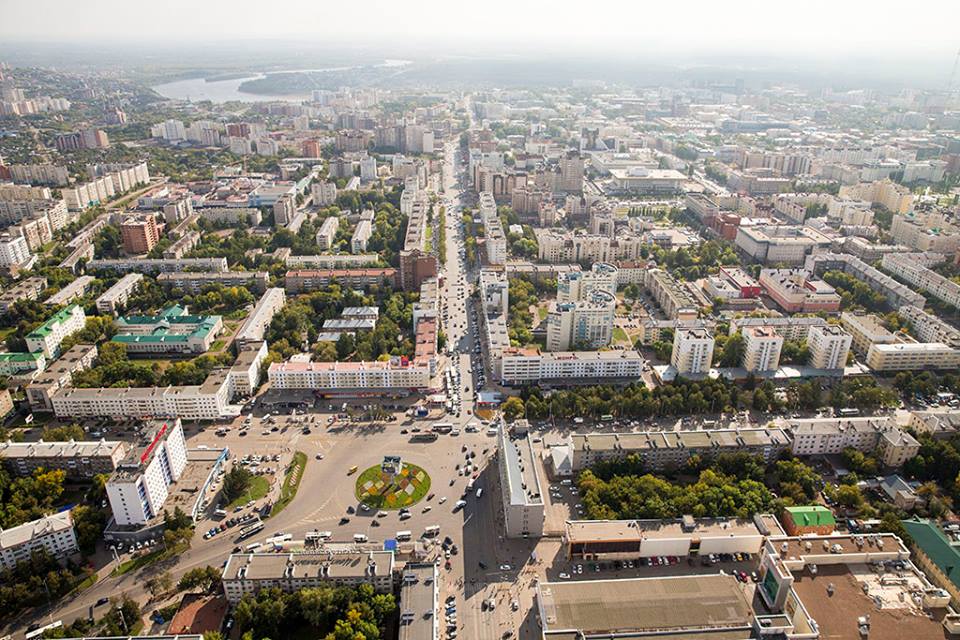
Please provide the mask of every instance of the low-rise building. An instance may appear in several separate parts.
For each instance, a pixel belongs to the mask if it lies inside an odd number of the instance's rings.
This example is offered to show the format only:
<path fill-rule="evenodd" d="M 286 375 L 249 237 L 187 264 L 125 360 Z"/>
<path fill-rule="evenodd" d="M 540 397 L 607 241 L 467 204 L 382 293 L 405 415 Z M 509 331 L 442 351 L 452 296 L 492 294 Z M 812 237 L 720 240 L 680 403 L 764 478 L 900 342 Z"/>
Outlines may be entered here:
<path fill-rule="evenodd" d="M 337 282 L 345 286 L 362 288 L 381 284 L 386 282 L 395 287 L 398 282 L 398 274 L 396 269 L 390 268 L 361 268 L 357 269 L 336 269 L 294 270 L 286 272 L 284 285 L 287 292 L 293 294 L 310 292 L 323 288 L 333 282 Z"/>
<path fill-rule="evenodd" d="M 341 586 L 354 587 L 364 584 L 370 584 L 377 593 L 391 593 L 393 588 L 394 556 L 393 551 L 359 551 L 336 553 L 323 551 L 292 554 L 260 553 L 231 554 L 224 567 L 222 577 L 223 591 L 229 603 L 236 604 L 244 595 L 253 594 L 265 588 L 278 588 L 286 592 L 327 585 L 337 587 Z"/>
<path fill-rule="evenodd" d="M 226 272 L 229 268 L 225 257 L 216 258 L 185 258 L 171 259 L 161 258 L 157 259 L 147 258 L 99 259 L 92 260 L 87 264 L 87 268 L 92 271 L 104 270 L 124 273 L 131 271 L 139 272 L 144 274 L 169 273 L 186 271 L 197 272 Z"/>
<path fill-rule="evenodd" d="M 41 292 L 47 288 L 47 281 L 46 277 L 35 276 L 27 278 L 5 289 L 0 295 L 0 313 L 7 314 L 16 302 L 23 300 L 34 300 L 38 298 Z"/>
<path fill-rule="evenodd" d="M 142 285 L 144 276 L 140 273 L 129 273 L 125 275 L 105 292 L 97 298 L 96 302 L 97 310 L 103 315 L 110 315 L 117 316 L 119 312 L 126 304 L 129 299 Z"/>
<path fill-rule="evenodd" d="M 20 563 L 28 561 L 35 551 L 42 549 L 50 556 L 59 560 L 66 559 L 79 551 L 71 511 L 67 510 L 13 527 L 6 529 L 0 529 L 0 567 L 4 570 L 12 570 Z"/>
<path fill-rule="evenodd" d="M 960 351 L 942 343 L 898 343 L 894 344 L 872 344 L 867 352 L 866 361 L 867 366 L 875 371 L 890 371 L 936 369 L 954 369 L 960 366 Z"/>
<path fill-rule="evenodd" d="M 13 476 L 29 476 L 38 468 L 64 470 L 68 478 L 79 480 L 89 479 L 99 474 L 112 473 L 123 457 L 126 449 L 121 441 L 98 441 L 36 442 L 0 442 L 0 461 Z"/>
<path fill-rule="evenodd" d="M 255 307 L 247 317 L 243 324 L 234 337 L 234 343 L 242 348 L 246 343 L 259 342 L 264 339 L 266 330 L 276 313 L 280 311 L 286 302 L 286 296 L 284 290 L 278 287 L 274 287 L 266 290 L 257 303 Z"/>
<path fill-rule="evenodd" d="M 348 253 L 327 253 L 318 255 L 296 256 L 290 255 L 283 260 L 288 268 L 296 270 L 307 269 L 349 269 L 375 266 L 380 263 L 379 255 L 375 253 L 354 254 Z"/>
<path fill-rule="evenodd" d="M 946 344 L 955 349 L 960 349 L 960 331 L 933 314 L 927 312 L 920 308 L 909 305 L 898 308 L 898 314 L 908 321 L 913 331 L 921 342 L 937 342 Z"/>
<path fill-rule="evenodd" d="M 202 354 L 209 350 L 217 336 L 223 329 L 222 318 L 218 316 L 205 316 L 189 315 L 187 308 L 174 305 L 163 310 L 160 314 L 153 316 L 131 316 L 121 317 L 116 320 L 117 330 L 111 341 L 125 345 L 128 354 Z"/>
<path fill-rule="evenodd" d="M 892 344 L 897 342 L 897 336 L 884 327 L 881 319 L 873 314 L 857 314 L 845 311 L 841 316 L 841 323 L 844 329 L 851 334 L 852 346 L 855 352 L 861 355 L 866 355 L 872 345 L 877 344 Z"/>
<path fill-rule="evenodd" d="M 810 506 L 794 506 L 785 508 L 782 516 L 783 528 L 789 536 L 815 535 L 829 535 L 833 533 L 836 527 L 836 521 L 831 510 L 821 505 L 814 505 Z"/>
<path fill-rule="evenodd" d="M 31 353 L 29 352 L 0 352 L 0 375 L 7 376 L 18 376 L 24 374 L 29 374 L 42 372 L 46 366 L 47 359 L 42 352 Z"/>
<path fill-rule="evenodd" d="M 51 396 L 59 390 L 70 385 L 74 373 L 91 368 L 98 354 L 98 350 L 95 345 L 79 344 L 72 347 L 54 361 L 28 384 L 25 389 L 25 395 L 30 404 L 32 411 L 53 411 Z"/>
<path fill-rule="evenodd" d="M 192 294 L 200 293 L 205 286 L 212 284 L 218 284 L 228 287 L 240 286 L 245 287 L 256 293 L 263 293 L 269 285 L 269 272 L 249 272 L 225 271 L 223 272 L 172 272 L 162 273 L 156 277 L 158 284 L 168 287 L 181 289 Z"/>
<path fill-rule="evenodd" d="M 651 296 L 657 303 L 660 308 L 669 319 L 682 320 L 689 320 L 697 318 L 700 306 L 696 299 L 685 286 L 666 271 L 656 268 L 646 270 L 645 284 L 649 291 Z"/>
<path fill-rule="evenodd" d="M 893 419 L 886 417 L 850 417 L 836 418 L 785 419 L 777 422 L 792 438 L 792 454 L 801 456 L 839 455 L 848 447 L 867 453 L 877 452 L 885 467 L 900 467 L 905 460 L 915 455 L 919 448 L 918 441 L 898 427 Z"/>
<path fill-rule="evenodd" d="M 802 226 L 783 226 L 763 225 L 749 226 L 741 225 L 737 230 L 735 244 L 747 257 L 757 262 L 768 264 L 780 263 L 797 265 L 803 263 L 807 255 L 830 247 L 830 239 L 822 233 L 810 227 Z"/>
<path fill-rule="evenodd" d="M 59 291 L 49 297 L 44 303 L 49 306 L 54 306 L 68 304 L 86 294 L 94 284 L 95 278 L 86 274 L 77 278 L 65 286 Z"/>
<path fill-rule="evenodd" d="M 639 352 L 631 350 L 615 351 L 542 352 L 536 349 L 510 349 L 505 323 L 502 323 L 502 332 L 498 333 L 506 342 L 506 346 L 500 346 L 499 366 L 494 365 L 494 371 L 504 385 L 518 385 L 538 383 L 560 386 L 567 384 L 578 384 L 587 381 L 608 382 L 637 380 L 642 374 L 645 360 Z"/>
<path fill-rule="evenodd" d="M 169 422 L 156 422 L 145 425 L 144 435 L 141 439 L 118 464 L 116 469 L 106 483 L 106 491 L 115 523 L 122 527 L 134 527 L 143 526 L 161 514 L 171 486 L 179 479 L 187 465 L 187 452 L 180 419 Z"/>
<path fill-rule="evenodd" d="M 804 269 L 762 269 L 759 281 L 769 296 L 787 313 L 801 313 L 836 312 L 840 309 L 841 298 L 834 288 L 822 280 L 812 277 Z"/>

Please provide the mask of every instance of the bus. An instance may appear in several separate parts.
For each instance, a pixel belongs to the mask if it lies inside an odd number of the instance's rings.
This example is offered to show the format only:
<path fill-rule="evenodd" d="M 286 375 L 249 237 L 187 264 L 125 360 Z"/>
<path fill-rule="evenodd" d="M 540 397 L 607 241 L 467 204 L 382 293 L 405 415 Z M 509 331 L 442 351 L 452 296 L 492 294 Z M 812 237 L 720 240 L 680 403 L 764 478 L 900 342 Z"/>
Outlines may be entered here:
<path fill-rule="evenodd" d="M 253 543 L 251 544 L 246 546 L 245 549 L 246 552 L 253 552 L 261 547 L 263 545 L 260 543 Z"/>
<path fill-rule="evenodd" d="M 839 417 L 852 417 L 859 416 L 859 409 L 855 408 L 842 408 L 837 411 Z"/>
<path fill-rule="evenodd" d="M 403 531 L 397 531 L 395 535 L 396 540 L 401 541 L 408 541 L 412 539 L 412 532 L 405 530 Z"/>
<path fill-rule="evenodd" d="M 410 439 L 410 442 L 432 442 L 438 440 L 438 434 L 434 432 L 415 433 Z"/>
<path fill-rule="evenodd" d="M 46 631 L 57 629 L 63 627 L 62 621 L 59 620 L 38 628 L 25 634 L 25 640 L 30 640 L 42 637 Z"/>
<path fill-rule="evenodd" d="M 434 537 L 440 534 L 440 525 L 432 525 L 425 527 L 424 532 L 424 537 Z"/>
<path fill-rule="evenodd" d="M 271 538 L 267 538 L 265 541 L 266 544 L 272 544 L 276 546 L 282 545 L 282 543 L 292 540 L 292 534 L 287 533 L 275 536 Z"/>
<path fill-rule="evenodd" d="M 264 525 L 262 521 L 257 520 L 241 529 L 239 535 L 238 540 L 242 540 L 252 536 L 264 529 Z"/>
<path fill-rule="evenodd" d="M 439 434 L 443 434 L 450 433 L 453 428 L 453 423 L 437 423 L 432 426 L 432 431 Z"/>
<path fill-rule="evenodd" d="M 613 415 L 609 414 L 603 414 L 605 415 L 601 415 L 600 420 L 602 422 L 612 422 L 614 419 Z"/>

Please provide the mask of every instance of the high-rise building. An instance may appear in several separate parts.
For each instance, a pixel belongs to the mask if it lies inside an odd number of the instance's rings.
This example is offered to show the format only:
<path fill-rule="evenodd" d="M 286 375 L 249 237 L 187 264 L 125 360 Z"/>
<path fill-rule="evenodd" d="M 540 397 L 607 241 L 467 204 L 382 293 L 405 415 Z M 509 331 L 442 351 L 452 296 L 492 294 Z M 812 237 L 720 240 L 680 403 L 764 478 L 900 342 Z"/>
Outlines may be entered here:
<path fill-rule="evenodd" d="M 618 282 L 618 270 L 616 266 L 606 263 L 594 263 L 589 271 L 572 271 L 560 275 L 557 280 L 557 302 L 573 302 L 588 299 L 596 289 L 615 295 Z"/>
<path fill-rule="evenodd" d="M 159 240 L 159 231 L 153 214 L 141 217 L 128 219 L 121 223 L 121 234 L 124 252 L 131 255 L 137 255 L 149 253 Z"/>
<path fill-rule="evenodd" d="M 809 365 L 817 369 L 832 370 L 843 369 L 846 365 L 849 350 L 852 343 L 852 336 L 836 325 L 825 325 L 821 326 L 811 326 L 808 335 L 808 346 L 810 353 Z"/>
<path fill-rule="evenodd" d="M 712 335 L 704 328 L 682 328 L 675 331 L 671 360 L 671 364 L 679 374 L 705 374 L 709 372 L 712 363 L 715 340 Z"/>
<path fill-rule="evenodd" d="M 558 187 L 560 191 L 575 193 L 583 191 L 584 167 L 584 159 L 579 152 L 575 150 L 571 150 L 559 159 L 560 178 Z"/>
<path fill-rule="evenodd" d="M 596 289 L 587 298 L 574 302 L 552 302 L 546 321 L 547 329 L 547 350 L 552 352 L 557 351 L 582 350 L 596 349 L 609 345 L 612 339 L 616 302 L 616 296 L 607 291 Z"/>
<path fill-rule="evenodd" d="M 745 348 L 742 366 L 749 372 L 765 372 L 774 371 L 778 368 L 783 342 L 783 338 L 772 327 L 750 327 L 744 330 Z"/>
<path fill-rule="evenodd" d="M 16 235 L 16 236 L 5 233 L 0 235 L 0 267 L 23 267 L 32 261 L 34 257 L 30 251 L 26 239 L 22 236 Z"/>
<path fill-rule="evenodd" d="M 316 182 L 311 187 L 311 192 L 313 199 L 315 205 L 322 207 L 333 205 L 336 201 L 337 195 L 337 188 L 335 182 Z"/>
<path fill-rule="evenodd" d="M 142 526 L 162 513 L 163 505 L 169 493 L 169 489 L 183 473 L 187 463 L 187 453 L 180 418 L 170 422 L 160 422 L 150 425 L 143 440 L 129 452 L 127 457 L 119 463 L 116 470 L 106 483 L 106 490 L 115 522 L 120 526 Z"/>
<path fill-rule="evenodd" d="M 292 195 L 284 195 L 277 200 L 273 206 L 274 220 L 276 226 L 287 226 L 294 218 L 296 210 L 296 202 Z"/>

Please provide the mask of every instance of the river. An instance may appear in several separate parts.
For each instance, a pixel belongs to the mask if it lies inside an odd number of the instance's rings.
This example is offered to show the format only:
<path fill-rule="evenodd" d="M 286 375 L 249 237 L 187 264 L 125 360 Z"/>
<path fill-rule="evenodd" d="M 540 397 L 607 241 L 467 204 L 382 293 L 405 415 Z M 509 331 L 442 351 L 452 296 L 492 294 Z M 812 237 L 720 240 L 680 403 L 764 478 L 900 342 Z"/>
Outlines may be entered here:
<path fill-rule="evenodd" d="M 153 86 L 153 90 L 167 99 L 200 101 L 207 100 L 217 103 L 233 101 L 251 102 L 272 101 L 284 101 L 299 102 L 309 98 L 309 94 L 270 95 L 247 93 L 240 90 L 240 85 L 247 81 L 265 77 L 265 73 L 258 73 L 246 77 L 208 82 L 203 77 L 171 82 Z M 347 66 L 312 69 L 294 69 L 268 72 L 272 74 L 341 71 L 356 68 Z M 387 60 L 375 66 L 382 67 L 399 67 L 413 63 L 406 60 Z"/>

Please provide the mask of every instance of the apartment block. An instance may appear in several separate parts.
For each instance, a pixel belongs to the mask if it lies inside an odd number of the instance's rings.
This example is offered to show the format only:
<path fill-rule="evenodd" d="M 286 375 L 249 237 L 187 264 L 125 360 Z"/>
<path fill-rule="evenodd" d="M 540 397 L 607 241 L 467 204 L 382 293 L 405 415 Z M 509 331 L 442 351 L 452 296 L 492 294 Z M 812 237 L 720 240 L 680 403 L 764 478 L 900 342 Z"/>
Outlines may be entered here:
<path fill-rule="evenodd" d="M 890 228 L 890 234 L 894 242 L 922 252 L 934 252 L 946 254 L 955 254 L 960 247 L 960 229 L 953 222 L 954 218 L 937 211 L 925 213 L 919 212 L 910 212 L 894 216 Z"/>
<path fill-rule="evenodd" d="M 82 308 L 78 305 L 70 305 L 52 316 L 43 324 L 26 335 L 26 342 L 29 352 L 42 352 L 47 359 L 54 359 L 60 355 L 60 345 L 64 338 L 84 328 L 87 320 Z"/>
<path fill-rule="evenodd" d="M 323 182 L 316 182 L 311 185 L 311 193 L 314 204 L 320 207 L 326 207 L 335 204 L 337 196 L 337 188 L 335 182 L 325 181 Z"/>
<path fill-rule="evenodd" d="M 368 220 L 362 220 L 357 223 L 351 239 L 351 252 L 354 254 L 364 254 L 367 250 L 367 245 L 372 233 L 372 223 Z"/>
<path fill-rule="evenodd" d="M 757 262 L 768 264 L 782 263 L 790 265 L 803 263 L 807 255 L 819 250 L 827 250 L 830 246 L 830 239 L 820 232 L 806 226 L 788 226 L 759 225 L 755 226 L 738 226 L 735 242 L 737 248 L 749 258 Z"/>
<path fill-rule="evenodd" d="M 576 302 L 588 299 L 592 296 L 593 292 L 599 290 L 615 296 L 619 279 L 617 266 L 606 263 L 594 263 L 588 271 L 571 271 L 560 275 L 557 279 L 557 303 L 564 303 Z"/>
<path fill-rule="evenodd" d="M 777 334 L 772 327 L 748 327 L 743 333 L 745 340 L 745 348 L 742 365 L 748 372 L 767 372 L 774 371 L 778 368 L 783 342 L 783 337 Z"/>
<path fill-rule="evenodd" d="M 895 344 L 872 344 L 867 353 L 866 365 L 875 371 L 889 371 L 935 369 L 955 369 L 960 367 L 960 351 L 942 343 L 899 343 Z"/>
<path fill-rule="evenodd" d="M 140 273 L 127 273 L 105 292 L 97 298 L 96 303 L 97 309 L 100 314 L 117 316 L 120 310 L 124 307 L 131 296 L 136 293 L 142 285 L 144 276 Z"/>
<path fill-rule="evenodd" d="M 162 254 L 164 259 L 179 259 L 196 247 L 201 241 L 201 235 L 199 231 L 189 230 L 174 241 L 168 248 L 164 250 Z"/>
<path fill-rule="evenodd" d="M 882 206 L 889 211 L 895 213 L 906 213 L 913 208 L 913 196 L 908 188 L 899 185 L 889 180 L 880 180 L 869 183 L 863 183 L 841 187 L 838 197 L 865 201 Z"/>
<path fill-rule="evenodd" d="M 223 271 L 225 272 L 170 272 L 162 273 L 157 276 L 157 283 L 163 286 L 181 289 L 193 294 L 200 293 L 205 286 L 212 284 L 220 284 L 226 287 L 243 286 L 255 293 L 261 293 L 266 290 L 269 282 L 269 273 L 263 272 Z"/>
<path fill-rule="evenodd" d="M 44 370 L 47 360 L 42 352 L 31 353 L 27 352 L 0 352 L 0 375 L 5 376 L 19 376 L 25 374 L 29 376 L 35 375 Z"/>
<path fill-rule="evenodd" d="M 852 337 L 841 328 L 835 325 L 811 326 L 808 335 L 808 346 L 810 353 L 809 365 L 815 369 L 831 370 L 843 369 L 846 365 L 849 350 L 852 343 Z"/>
<path fill-rule="evenodd" d="M 713 337 L 706 329 L 698 328 L 682 328 L 675 331 L 671 360 L 671 364 L 680 375 L 691 374 L 698 375 L 707 374 L 711 367 L 715 342 Z"/>
<path fill-rule="evenodd" d="M 291 269 L 349 269 L 375 266 L 381 262 L 378 254 L 374 253 L 353 254 L 349 253 L 326 253 L 318 255 L 298 256 L 291 255 L 284 258 L 285 265 Z"/>
<path fill-rule="evenodd" d="M 804 269 L 762 269 L 759 281 L 769 296 L 786 312 L 797 313 L 836 312 L 840 309 L 841 298 L 834 288 L 822 280 L 811 276 Z"/>
<path fill-rule="evenodd" d="M 938 342 L 946 344 L 955 349 L 960 349 L 960 331 L 934 315 L 914 306 L 906 305 L 898 309 L 899 315 L 909 321 L 920 342 Z"/>
<path fill-rule="evenodd" d="M 284 285 L 287 292 L 292 294 L 314 291 L 327 286 L 332 282 L 337 282 L 345 286 L 358 287 L 362 288 L 375 285 L 379 285 L 386 282 L 395 287 L 398 282 L 398 273 L 396 269 L 388 268 L 352 268 L 348 269 L 312 269 L 292 270 L 286 272 Z"/>
<path fill-rule="evenodd" d="M 273 389 L 312 389 L 317 391 L 342 393 L 348 390 L 422 390 L 430 387 L 430 375 L 429 366 L 410 362 L 405 359 L 396 357 L 386 361 L 364 362 L 312 362 L 290 361 L 271 364 L 268 370 L 268 376 Z"/>
<path fill-rule="evenodd" d="M 0 461 L 11 474 L 17 476 L 29 476 L 38 468 L 64 470 L 68 478 L 78 480 L 89 479 L 99 474 L 112 473 L 126 452 L 125 444 L 119 441 L 101 441 L 40 442 L 0 442 Z"/>
<path fill-rule="evenodd" d="M 316 242 L 322 251 L 329 251 L 333 245 L 339 226 L 339 216 L 329 216 L 324 221 L 316 235 Z"/>
<path fill-rule="evenodd" d="M 616 306 L 616 296 L 606 291 L 595 289 L 589 298 L 575 302 L 551 303 L 546 321 L 547 339 L 546 345 L 548 351 L 565 351 L 583 349 L 596 349 L 611 344 Z"/>
<path fill-rule="evenodd" d="M 790 436 L 781 429 L 772 428 L 754 429 L 720 429 L 716 430 L 615 433 L 575 433 L 570 435 L 567 442 L 571 460 L 571 470 L 575 473 L 598 463 L 624 459 L 632 455 L 638 456 L 644 468 L 654 471 L 681 466 L 693 455 L 711 458 L 722 453 L 746 453 L 760 456 L 766 461 L 774 460 L 782 452 L 791 448 Z"/>
<path fill-rule="evenodd" d="M 169 422 L 160 421 L 146 424 L 143 437 L 118 464 L 116 469 L 106 483 L 106 491 L 115 523 L 122 527 L 137 527 L 145 525 L 161 514 L 171 486 L 179 479 L 187 465 L 187 452 L 180 419 Z"/>
<path fill-rule="evenodd" d="M 890 467 L 899 467 L 919 450 L 919 442 L 897 426 L 894 419 L 887 417 L 855 417 L 851 418 L 799 418 L 778 420 L 778 426 L 790 434 L 792 441 L 792 454 L 800 456 L 838 455 L 849 447 L 867 453 L 878 452 L 884 465 Z"/>
<path fill-rule="evenodd" d="M 558 263 L 606 262 L 613 263 L 623 260 L 632 261 L 639 259 L 643 238 L 624 231 L 613 238 L 603 235 L 597 235 L 580 232 L 565 231 L 555 228 L 535 229 L 538 244 L 539 260 L 543 262 Z"/>
<path fill-rule="evenodd" d="M 35 276 L 25 279 L 7 288 L 2 292 L 0 292 L 0 313 L 8 313 L 15 303 L 24 300 L 35 300 L 47 287 L 47 281 L 45 277 Z"/>
<path fill-rule="evenodd" d="M 222 576 L 222 587 L 228 603 L 235 604 L 248 594 L 254 594 L 264 588 L 278 588 L 286 592 L 323 586 L 342 587 L 355 587 L 365 583 L 371 585 L 377 593 L 392 593 L 394 582 L 394 553 L 390 551 L 355 551 L 333 554 L 327 551 L 291 554 L 261 553 L 231 554 L 228 558 Z"/>
<path fill-rule="evenodd" d="M 84 275 L 77 278 L 52 295 L 44 301 L 44 305 L 53 306 L 67 304 L 86 295 L 95 282 L 95 277 L 88 275 Z"/>
<path fill-rule="evenodd" d="M 275 315 L 285 305 L 286 297 L 284 290 L 278 287 L 268 288 L 258 301 L 254 309 L 247 317 L 234 337 L 234 343 L 241 347 L 248 343 L 259 342 L 264 339 L 266 330 Z"/>
<path fill-rule="evenodd" d="M 888 254 L 883 257 L 881 264 L 884 269 L 921 291 L 925 291 L 943 302 L 956 308 L 960 308 L 960 285 L 928 268 L 922 264 L 922 258 L 914 254 Z"/>
<path fill-rule="evenodd" d="M 30 404 L 32 411 L 53 411 L 51 396 L 61 389 L 70 385 L 74 373 L 92 367 L 99 351 L 95 345 L 79 344 L 73 346 L 60 357 L 52 362 L 25 387 L 25 395 Z M 42 354 L 30 354 L 38 355 L 42 358 Z"/>
<path fill-rule="evenodd" d="M 24 237 L 20 236 L 12 236 L 6 232 L 0 235 L 0 267 L 4 268 L 29 269 L 35 261 L 35 257 L 31 252 Z"/>
<path fill-rule="evenodd" d="M 33 552 L 43 549 L 52 557 L 59 560 L 68 558 L 79 551 L 71 511 L 67 510 L 0 531 L 0 569 L 13 570 L 17 564 L 29 561 Z"/>
<path fill-rule="evenodd" d="M 698 315 L 700 306 L 698 302 L 682 283 L 678 282 L 675 278 L 666 271 L 656 268 L 646 270 L 645 283 L 651 297 L 655 299 L 660 308 L 668 318 L 676 320 L 686 320 L 695 319 Z"/>
<path fill-rule="evenodd" d="M 848 254 L 822 253 L 808 256 L 803 267 L 812 274 L 821 276 L 828 270 L 839 270 L 857 279 L 862 281 L 876 291 L 884 295 L 890 305 L 894 307 L 899 307 L 903 305 L 911 305 L 922 309 L 926 302 L 922 294 L 908 287 L 856 257 Z"/>
<path fill-rule="evenodd" d="M 884 327 L 880 318 L 872 314 L 856 314 L 844 311 L 841 315 L 841 325 L 852 336 L 852 346 L 855 352 L 861 355 L 866 355 L 872 344 L 894 344 L 898 337 Z"/>
<path fill-rule="evenodd" d="M 198 272 L 226 272 L 228 268 L 226 258 L 220 257 L 216 258 L 190 258 L 168 259 L 133 258 L 117 259 L 98 259 L 92 260 L 87 264 L 87 268 L 92 271 L 103 270 L 123 273 L 133 271 L 145 274 L 170 273 L 185 271 Z"/>
<path fill-rule="evenodd" d="M 515 349 L 510 347 L 506 332 L 506 323 L 499 323 L 501 337 L 497 351 L 499 357 L 494 366 L 494 374 L 504 385 L 518 385 L 543 383 L 558 387 L 567 384 L 578 384 L 588 381 L 606 382 L 615 381 L 630 381 L 639 379 L 646 362 L 640 353 L 632 350 L 610 351 L 542 352 L 536 349 Z M 495 316 L 502 320 L 504 316 Z"/>

